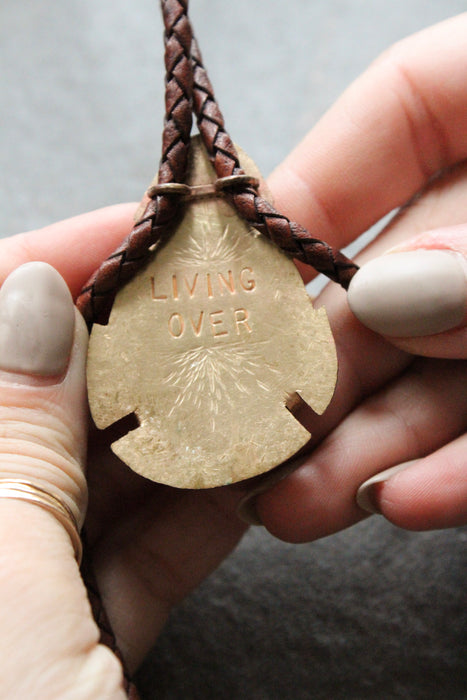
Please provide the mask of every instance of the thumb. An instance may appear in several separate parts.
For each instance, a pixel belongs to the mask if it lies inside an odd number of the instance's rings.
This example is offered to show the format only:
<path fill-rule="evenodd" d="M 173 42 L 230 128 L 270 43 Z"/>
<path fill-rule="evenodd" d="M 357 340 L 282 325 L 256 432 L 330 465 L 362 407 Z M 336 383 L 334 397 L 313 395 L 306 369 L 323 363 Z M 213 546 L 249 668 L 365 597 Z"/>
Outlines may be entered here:
<path fill-rule="evenodd" d="M 46 263 L 32 262 L 21 266 L 7 277 L 0 291 L 0 477 L 32 479 L 45 489 L 52 488 L 71 510 L 77 522 L 82 524 L 85 509 L 86 489 L 83 468 L 86 438 L 86 415 L 84 385 L 84 366 L 87 338 L 79 318 L 75 313 L 70 292 L 58 272 Z"/>
<path fill-rule="evenodd" d="M 21 266 L 6 279 L 0 291 L 0 598 L 0 648 L 8 652 L 0 655 L 0 697 L 62 698 L 74 688 L 77 697 L 119 697 L 120 673 L 117 662 L 108 650 L 98 645 L 99 635 L 91 615 L 85 589 L 80 577 L 70 536 L 58 517 L 29 498 L 24 499 L 11 484 L 26 482 L 30 493 L 49 493 L 70 510 L 79 526 L 83 522 L 86 503 L 86 485 L 84 473 L 87 416 L 84 378 L 87 332 L 83 321 L 74 308 L 70 292 L 61 276 L 48 264 L 35 262 Z"/>
<path fill-rule="evenodd" d="M 408 352 L 425 356 L 462 359 L 467 357 L 467 223 L 463 225 L 425 232 L 365 264 L 355 275 L 349 287 L 348 300 L 351 310 L 365 326 L 387 337 L 390 342 Z"/>

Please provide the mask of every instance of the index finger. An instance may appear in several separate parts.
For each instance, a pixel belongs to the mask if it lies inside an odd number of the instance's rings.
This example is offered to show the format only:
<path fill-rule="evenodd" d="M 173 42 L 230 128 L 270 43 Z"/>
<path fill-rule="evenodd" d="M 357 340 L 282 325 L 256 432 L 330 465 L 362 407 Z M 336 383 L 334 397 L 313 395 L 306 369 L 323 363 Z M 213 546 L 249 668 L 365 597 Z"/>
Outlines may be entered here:
<path fill-rule="evenodd" d="M 343 247 L 390 211 L 404 203 L 420 189 L 436 172 L 467 158 L 467 133 L 465 128 L 467 53 L 465 46 L 467 13 L 434 26 L 398 43 L 380 57 L 361 77 L 356 80 L 299 145 L 271 175 L 269 182 L 274 195 L 277 208 L 309 229 L 311 233 L 335 246 Z"/>
<path fill-rule="evenodd" d="M 76 296 L 84 283 L 105 258 L 107 258 L 128 234 L 133 226 L 133 217 L 137 204 L 121 204 L 108 207 L 68 219 L 34 231 L 19 234 L 0 241 L 0 284 L 15 268 L 24 263 L 34 261 L 41 261 L 49 263 L 64 277 L 73 295 Z"/>

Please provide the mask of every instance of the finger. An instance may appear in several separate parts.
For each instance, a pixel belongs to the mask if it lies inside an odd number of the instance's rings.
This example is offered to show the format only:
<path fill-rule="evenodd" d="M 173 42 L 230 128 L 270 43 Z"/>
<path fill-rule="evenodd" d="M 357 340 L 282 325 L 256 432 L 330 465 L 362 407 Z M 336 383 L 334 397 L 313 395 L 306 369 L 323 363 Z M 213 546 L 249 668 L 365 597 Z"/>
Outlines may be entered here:
<path fill-rule="evenodd" d="M 122 204 L 105 208 L 56 223 L 39 230 L 20 234 L 0 241 L 0 283 L 14 269 L 24 263 L 37 260 L 49 263 L 64 277 L 73 295 L 76 296 L 87 279 L 101 263 L 121 242 L 131 230 L 133 223 L 133 216 L 136 204 Z"/>
<path fill-rule="evenodd" d="M 467 69 L 467 53 L 465 49 L 467 18 L 465 14 L 435 26 L 398 43 L 383 55 L 351 86 L 301 143 L 272 175 L 269 181 L 278 209 L 307 227 L 313 234 L 341 248 L 394 208 L 404 203 L 426 183 L 434 173 L 467 157 L 467 137 L 465 129 L 465 116 L 467 105 L 464 76 Z"/>
<path fill-rule="evenodd" d="M 463 289 L 461 281 L 456 294 L 456 280 L 460 272 L 455 272 L 452 278 L 446 281 L 445 290 L 442 285 L 437 292 L 442 295 L 449 294 L 452 300 L 452 311 L 459 314 L 462 322 L 449 331 L 441 333 L 439 326 L 436 333 L 427 337 L 417 338 L 408 337 L 390 340 L 403 350 L 416 354 L 434 357 L 467 358 L 467 300 L 463 302 L 464 297 L 467 297 L 467 224 L 462 224 L 456 226 L 438 229 L 422 234 L 404 244 L 400 245 L 397 250 L 404 251 L 426 250 L 435 251 L 449 251 L 455 255 L 460 269 L 463 274 Z"/>
<path fill-rule="evenodd" d="M 120 649 L 130 672 L 135 671 L 154 644 L 173 607 L 178 604 L 211 573 L 215 570 L 236 545 L 247 528 L 235 515 L 236 495 L 226 488 L 201 491 L 182 491 L 153 485 L 146 490 L 146 497 L 139 500 L 138 509 L 112 526 L 98 542 L 93 557 L 98 585 Z"/>
<path fill-rule="evenodd" d="M 69 507 L 78 523 L 82 523 L 86 501 L 86 490 L 83 469 L 87 417 L 84 378 L 87 332 L 80 316 L 75 312 L 68 288 L 56 271 L 42 263 L 31 263 L 17 269 L 4 283 L 0 292 L 0 479 L 25 481 L 52 494 Z M 90 691 L 89 697 L 120 697 L 121 670 L 110 652 L 98 645 L 99 633 L 92 619 L 85 590 L 81 580 L 70 536 L 54 514 L 30 501 L 5 498 L 5 481 L 0 481 L 0 541 L 2 560 L 0 571 L 1 620 L 0 629 L 0 648 L 5 649 L 0 688 L 1 697 L 61 697 L 79 687 Z"/>
<path fill-rule="evenodd" d="M 257 496 L 256 507 L 261 521 L 275 535 L 288 541 L 306 541 L 325 536 L 355 523 L 364 516 L 356 503 L 355 495 L 360 485 L 369 478 L 389 467 L 425 456 L 455 438 L 466 429 L 467 395 L 465 391 L 465 364 L 438 360 L 419 359 L 401 378 L 365 401 L 348 416 L 322 443 L 297 471 L 264 495 Z"/>
<path fill-rule="evenodd" d="M 382 386 L 383 375 L 388 382 L 388 365 L 392 360 L 395 370 L 393 376 L 404 367 L 400 357 L 395 357 L 389 350 L 389 345 L 384 343 L 375 347 L 373 334 L 362 335 L 349 318 L 347 305 L 340 291 L 329 286 L 318 298 L 318 303 L 326 305 L 338 345 L 340 366 L 338 383 L 334 400 L 329 409 L 319 421 L 311 424 L 315 435 L 314 444 L 335 426 L 361 398 Z M 411 237 L 431 223 L 435 227 L 444 223 L 453 224 L 467 219 L 465 192 L 466 181 L 465 168 L 457 168 L 452 172 L 433 183 L 422 197 L 418 197 L 412 205 L 404 210 L 360 256 L 364 261 L 381 254 L 405 238 Z M 459 241 L 451 231 L 451 245 L 458 251 Z M 367 440 L 363 440 L 365 447 L 361 445 L 361 456 L 364 463 Z M 319 531 L 310 526 L 310 537 L 320 536 Z M 316 472 L 310 470 L 311 486 L 317 478 Z M 465 377 L 459 377 L 459 387 L 465 387 Z M 380 471 L 384 466 L 378 465 L 367 475 Z M 327 495 L 318 489 L 322 498 L 326 499 Z M 331 518 L 329 513 L 326 527 L 330 525 Z M 288 517 L 284 506 L 283 518 Z M 458 414 L 452 413 L 454 423 Z M 433 396 L 433 404 L 437 405 L 437 399 Z M 432 432 L 433 425 L 427 431 Z M 406 456 L 400 459 L 410 459 Z"/>
<path fill-rule="evenodd" d="M 363 324 L 375 331 L 389 337 L 393 343 L 404 350 L 423 355 L 458 358 L 467 358 L 467 226 L 463 225 L 423 234 L 391 250 L 389 254 L 373 259 L 361 268 L 353 278 L 348 293 L 348 301 L 351 309 Z"/>
<path fill-rule="evenodd" d="M 380 473 L 363 484 L 359 489 L 357 499 L 359 505 L 370 512 L 383 514 L 387 519 L 400 527 L 413 530 L 425 530 L 461 526 L 467 524 L 467 479 L 466 470 L 467 436 L 465 434 L 425 458 L 397 466 L 387 472 Z"/>
<path fill-rule="evenodd" d="M 373 243 L 368 246 L 359 257 L 364 269 L 374 256 L 392 252 L 401 253 L 412 252 L 410 259 L 415 260 L 414 251 L 420 251 L 425 264 L 409 265 L 409 275 L 411 279 L 418 274 L 416 282 L 400 279 L 398 267 L 394 272 L 398 279 L 389 284 L 388 294 L 381 294 L 382 290 L 369 289 L 366 299 L 360 298 L 360 304 L 371 306 L 371 296 L 375 301 L 375 317 L 380 318 L 382 310 L 377 299 L 389 298 L 396 288 L 408 283 L 415 297 L 408 299 L 408 288 L 399 300 L 387 305 L 385 313 L 404 322 L 404 316 L 410 321 L 409 326 L 413 326 L 414 316 L 421 317 L 423 322 L 432 324 L 431 313 L 435 310 L 435 321 L 444 325 L 447 318 L 462 319 L 458 328 L 425 337 L 389 339 L 405 351 L 431 356 L 460 358 L 465 356 L 465 272 L 467 201 L 465 195 L 467 184 L 467 169 L 463 164 L 437 179 L 418 197 L 398 214 Z M 379 264 L 384 266 L 392 258 L 383 255 Z M 436 260 L 435 252 L 441 252 L 441 265 Z M 348 299 L 355 309 L 352 289 Z M 448 272 L 443 273 L 446 265 Z M 452 256 L 446 255 L 447 250 Z M 407 336 L 407 326 L 404 331 Z"/>

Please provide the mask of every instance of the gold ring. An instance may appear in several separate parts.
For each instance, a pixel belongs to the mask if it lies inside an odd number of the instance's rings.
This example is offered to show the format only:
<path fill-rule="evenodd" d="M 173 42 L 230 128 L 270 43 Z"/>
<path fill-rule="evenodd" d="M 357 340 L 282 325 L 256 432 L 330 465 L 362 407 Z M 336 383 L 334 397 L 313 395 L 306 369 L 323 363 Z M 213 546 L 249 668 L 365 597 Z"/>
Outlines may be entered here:
<path fill-rule="evenodd" d="M 151 200 L 160 195 L 172 196 L 171 195 L 179 196 L 184 199 L 196 199 L 211 196 L 222 196 L 226 190 L 244 189 L 248 187 L 254 189 L 258 189 L 260 183 L 257 178 L 244 174 L 232 175 L 220 178 L 211 183 L 199 185 L 190 186 L 184 183 L 174 183 L 176 182 L 157 184 L 153 185 L 147 190 L 146 194 Z"/>
<path fill-rule="evenodd" d="M 69 506 L 62 501 L 58 496 L 28 481 L 24 481 L 15 479 L 0 478 L 0 498 L 8 498 L 31 503 L 39 506 L 52 513 L 65 529 L 69 536 L 73 546 L 76 559 L 79 566 L 81 564 L 82 554 L 82 544 L 79 532 L 78 524 L 74 515 Z"/>
<path fill-rule="evenodd" d="M 231 188 L 244 188 L 249 187 L 254 189 L 258 189 L 260 184 L 259 179 L 245 174 L 233 175 L 220 178 L 216 180 L 215 185 L 217 191 L 222 191 Z"/>
<path fill-rule="evenodd" d="M 169 183 L 155 184 L 148 189 L 146 193 L 149 198 L 153 199 L 160 195 L 165 195 L 167 196 L 172 195 L 185 196 L 189 196 L 191 192 L 191 187 L 186 184 L 182 183 L 171 182 Z"/>

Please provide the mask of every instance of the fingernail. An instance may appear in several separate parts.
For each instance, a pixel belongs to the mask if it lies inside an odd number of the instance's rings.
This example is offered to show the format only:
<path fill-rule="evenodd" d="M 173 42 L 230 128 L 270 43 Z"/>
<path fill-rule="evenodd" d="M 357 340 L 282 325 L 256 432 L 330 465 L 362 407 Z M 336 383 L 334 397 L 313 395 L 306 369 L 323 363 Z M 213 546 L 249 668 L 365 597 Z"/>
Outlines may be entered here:
<path fill-rule="evenodd" d="M 74 310 L 72 297 L 66 283 L 57 271 L 48 264 L 40 262 L 31 262 L 21 266 L 9 275 L 0 289 L 0 369 L 17 373 L 45 376 L 58 376 L 65 371 L 69 358 L 73 341 L 74 327 Z"/>
<path fill-rule="evenodd" d="M 394 475 L 406 469 L 419 460 L 411 460 L 404 463 L 394 466 L 375 475 L 363 483 L 359 488 L 356 494 L 356 501 L 359 507 L 368 512 L 374 514 L 379 514 L 381 511 L 379 505 L 379 497 L 382 485 L 390 479 Z"/>
<path fill-rule="evenodd" d="M 460 253 L 443 250 L 420 250 L 388 254 L 375 259 L 362 266 L 351 281 L 348 294 L 348 302 L 353 312 L 364 325 L 380 334 L 396 337 L 414 337 L 436 334 L 456 327 L 465 320 L 467 313 L 467 262 Z"/>

